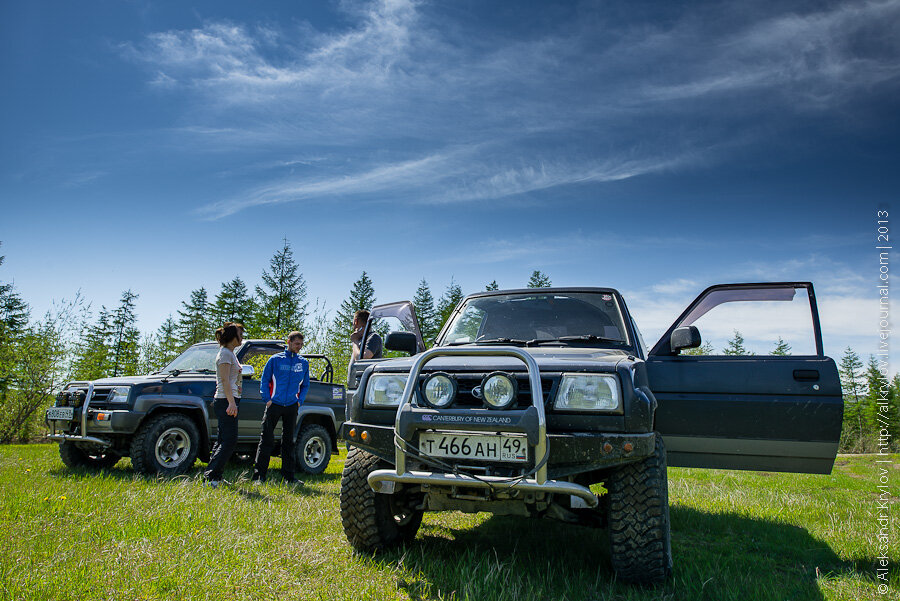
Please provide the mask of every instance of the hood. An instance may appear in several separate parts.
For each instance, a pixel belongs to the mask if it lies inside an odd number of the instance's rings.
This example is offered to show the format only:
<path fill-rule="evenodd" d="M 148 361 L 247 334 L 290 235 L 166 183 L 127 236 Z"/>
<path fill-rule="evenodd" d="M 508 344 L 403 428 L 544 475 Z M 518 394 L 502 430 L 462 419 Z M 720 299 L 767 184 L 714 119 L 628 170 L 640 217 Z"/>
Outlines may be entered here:
<path fill-rule="evenodd" d="M 152 374 L 129 376 L 122 376 L 98 379 L 91 382 L 96 386 L 114 386 L 133 385 L 154 382 L 158 382 L 167 376 L 161 373 L 159 374 Z M 215 374 L 195 373 L 188 373 L 180 375 L 183 378 L 188 376 L 192 379 L 210 379 L 215 377 Z M 169 377 L 170 381 L 176 381 L 178 377 Z"/>
<path fill-rule="evenodd" d="M 614 349 L 603 349 L 568 347 L 538 347 L 534 348 L 519 348 L 533 357 L 542 372 L 554 372 L 603 368 L 607 370 L 612 369 L 619 362 L 630 355 L 625 351 Z M 483 372 L 496 370 L 513 372 L 526 371 L 525 363 L 514 357 L 496 356 L 449 356 L 435 358 L 425 365 L 423 371 L 427 372 L 438 371 L 472 371 Z M 376 364 L 375 371 L 381 372 L 388 371 L 393 372 L 410 371 L 418 356 L 413 356 L 383 361 Z M 491 348 L 482 346 L 477 348 Z"/>

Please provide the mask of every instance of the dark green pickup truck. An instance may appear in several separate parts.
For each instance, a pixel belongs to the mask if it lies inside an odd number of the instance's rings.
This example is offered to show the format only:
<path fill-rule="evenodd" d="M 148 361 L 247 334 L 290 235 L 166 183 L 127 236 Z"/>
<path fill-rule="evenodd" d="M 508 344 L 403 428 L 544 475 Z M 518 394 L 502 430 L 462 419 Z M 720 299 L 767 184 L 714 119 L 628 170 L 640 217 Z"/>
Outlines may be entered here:
<path fill-rule="evenodd" d="M 431 350 L 425 350 L 411 305 L 402 303 L 372 308 L 373 319 L 397 318 L 407 330 L 387 333 L 385 349 L 408 351 L 411 357 L 356 362 L 350 377 L 352 393 L 342 435 L 352 446 L 341 481 L 341 514 L 346 537 L 355 548 L 369 552 L 415 538 L 424 511 L 454 510 L 543 517 L 608 528 L 612 566 L 620 579 L 633 582 L 665 581 L 672 567 L 666 466 L 830 473 L 836 453 L 844 406 L 835 362 L 824 355 L 813 285 L 805 282 L 716 285 L 702 292 L 650 350 L 646 347 L 619 291 L 607 288 L 551 288 L 484 292 L 466 297 L 451 315 Z M 762 341 L 780 331 L 789 332 L 799 354 L 697 355 L 689 351 L 701 345 L 701 331 L 719 339 L 744 325 L 755 327 Z"/>
<path fill-rule="evenodd" d="M 109 467 L 128 455 L 136 470 L 143 473 L 175 475 L 185 473 L 199 459 L 207 462 L 217 435 L 217 422 L 212 406 L 215 384 L 215 358 L 219 348 L 216 342 L 192 345 L 160 372 L 141 376 L 109 378 L 88 382 L 71 382 L 57 395 L 56 404 L 45 413 L 51 439 L 59 442 L 61 459 L 70 467 Z M 276 430 L 276 444 L 272 454 L 295 453 L 298 468 L 308 473 L 320 473 L 326 469 L 332 454 L 337 453 L 337 437 L 345 414 L 345 386 L 334 383 L 330 360 L 323 355 L 304 355 L 310 362 L 311 378 L 306 400 L 300 409 L 292 449 L 280 449 L 281 421 Z M 267 357 L 285 349 L 285 343 L 277 340 L 247 340 L 234 351 L 243 366 L 243 395 L 240 406 L 237 454 L 255 455 L 264 407 L 260 393 L 260 383 L 251 364 L 262 365 Z"/>

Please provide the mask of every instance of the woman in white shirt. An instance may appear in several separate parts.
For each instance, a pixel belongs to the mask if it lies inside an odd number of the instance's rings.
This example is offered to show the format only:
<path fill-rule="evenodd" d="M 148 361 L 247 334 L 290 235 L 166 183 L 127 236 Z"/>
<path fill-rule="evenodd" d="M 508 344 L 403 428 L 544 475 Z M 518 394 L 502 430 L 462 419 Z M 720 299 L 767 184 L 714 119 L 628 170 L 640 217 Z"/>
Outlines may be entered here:
<path fill-rule="evenodd" d="M 238 411 L 242 389 L 241 366 L 233 350 L 243 342 L 243 324 L 228 322 L 216 330 L 215 335 L 220 347 L 216 360 L 216 387 L 213 406 L 218 424 L 217 442 L 213 448 L 210 460 L 204 476 L 212 487 L 217 487 L 222 480 L 224 468 L 234 451 L 236 445 L 238 432 Z"/>

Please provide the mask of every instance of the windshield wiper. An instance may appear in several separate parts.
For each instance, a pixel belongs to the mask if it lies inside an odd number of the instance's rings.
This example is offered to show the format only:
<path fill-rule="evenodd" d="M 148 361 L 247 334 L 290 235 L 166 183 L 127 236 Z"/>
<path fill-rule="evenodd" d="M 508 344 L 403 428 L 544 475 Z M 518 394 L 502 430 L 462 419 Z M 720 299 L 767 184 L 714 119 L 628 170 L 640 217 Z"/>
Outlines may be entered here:
<path fill-rule="evenodd" d="M 502 338 L 484 339 L 478 339 L 474 342 L 477 344 L 508 344 L 522 346 L 527 345 L 528 341 L 516 339 L 506 338 L 500 337 Z"/>
<path fill-rule="evenodd" d="M 586 335 L 563 336 L 556 339 L 556 340 L 564 342 L 584 341 L 585 342 L 623 342 L 620 340 L 599 336 L 592 334 L 584 334 Z"/>

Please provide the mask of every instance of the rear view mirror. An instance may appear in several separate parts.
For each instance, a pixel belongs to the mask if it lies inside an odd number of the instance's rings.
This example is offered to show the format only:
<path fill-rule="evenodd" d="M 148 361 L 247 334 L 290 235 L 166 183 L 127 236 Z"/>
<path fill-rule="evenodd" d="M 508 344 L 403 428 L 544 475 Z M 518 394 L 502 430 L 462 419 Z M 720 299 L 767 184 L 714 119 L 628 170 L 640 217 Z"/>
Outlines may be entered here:
<path fill-rule="evenodd" d="M 694 326 L 678 327 L 672 332 L 670 342 L 670 347 L 673 353 L 678 353 L 681 349 L 696 348 L 701 345 L 701 336 L 697 327 Z"/>
<path fill-rule="evenodd" d="M 245 365 L 241 365 L 241 372 L 243 377 L 251 377 L 254 375 L 255 371 L 253 366 L 248 364 L 243 364 Z"/>
<path fill-rule="evenodd" d="M 410 355 L 416 354 L 418 345 L 417 338 L 415 334 L 408 332 L 402 332 L 397 331 L 388 333 L 384 345 L 386 349 L 390 350 L 406 352 Z"/>

